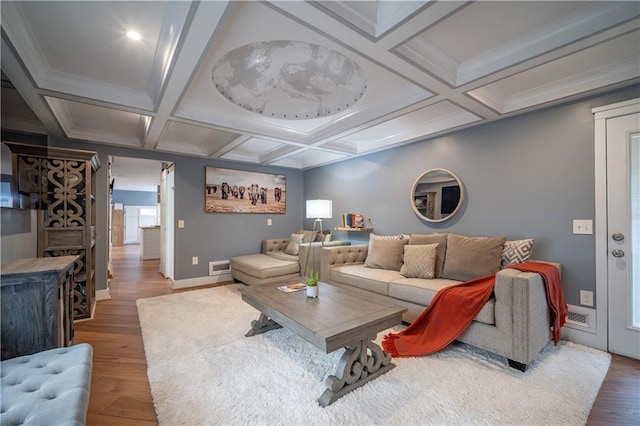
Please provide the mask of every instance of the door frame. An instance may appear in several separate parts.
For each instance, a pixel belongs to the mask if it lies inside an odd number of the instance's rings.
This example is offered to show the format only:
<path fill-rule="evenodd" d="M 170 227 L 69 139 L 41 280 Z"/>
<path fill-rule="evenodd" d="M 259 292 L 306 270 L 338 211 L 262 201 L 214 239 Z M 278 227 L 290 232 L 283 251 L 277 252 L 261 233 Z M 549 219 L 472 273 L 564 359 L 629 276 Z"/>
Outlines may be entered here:
<path fill-rule="evenodd" d="M 592 344 L 586 343 L 599 349 L 608 350 L 608 234 L 607 191 L 607 120 L 613 118 L 634 113 L 640 113 L 640 98 L 591 109 L 595 119 L 595 139 L 594 143 L 595 153 L 595 228 L 596 306 L 596 333 L 592 340 Z"/>

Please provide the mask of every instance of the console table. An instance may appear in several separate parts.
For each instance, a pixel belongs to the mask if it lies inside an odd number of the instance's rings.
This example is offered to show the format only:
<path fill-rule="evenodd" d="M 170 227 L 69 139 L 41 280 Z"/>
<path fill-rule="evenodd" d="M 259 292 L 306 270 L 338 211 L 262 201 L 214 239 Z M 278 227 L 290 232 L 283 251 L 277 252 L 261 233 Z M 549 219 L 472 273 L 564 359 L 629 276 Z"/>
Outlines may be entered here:
<path fill-rule="evenodd" d="M 78 256 L 61 256 L 59 257 L 33 258 L 16 260 L 2 265 L 0 277 L 1 303 L 1 360 L 12 358 L 58 347 L 70 346 L 73 341 L 73 298 L 72 287 L 75 262 Z"/>

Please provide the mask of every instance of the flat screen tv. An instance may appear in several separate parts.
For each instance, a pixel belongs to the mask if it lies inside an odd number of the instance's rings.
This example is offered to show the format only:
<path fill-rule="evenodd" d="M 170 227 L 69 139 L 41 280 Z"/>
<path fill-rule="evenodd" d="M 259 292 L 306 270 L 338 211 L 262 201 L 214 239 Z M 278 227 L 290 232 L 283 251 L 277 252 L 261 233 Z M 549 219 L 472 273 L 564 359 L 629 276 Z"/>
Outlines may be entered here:
<path fill-rule="evenodd" d="M 455 210 L 458 205 L 460 198 L 460 187 L 457 185 L 453 186 L 447 186 L 442 188 L 442 193 L 441 214 L 451 214 Z"/>

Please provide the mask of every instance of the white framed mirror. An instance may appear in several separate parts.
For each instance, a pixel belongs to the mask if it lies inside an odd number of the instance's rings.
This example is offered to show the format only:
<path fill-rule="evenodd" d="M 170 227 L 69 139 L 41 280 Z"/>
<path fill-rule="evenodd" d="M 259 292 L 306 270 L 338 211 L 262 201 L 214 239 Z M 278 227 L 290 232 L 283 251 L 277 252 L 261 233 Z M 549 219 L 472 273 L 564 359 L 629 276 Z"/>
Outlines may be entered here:
<path fill-rule="evenodd" d="M 465 198 L 465 193 L 463 184 L 459 177 L 449 170 L 440 168 L 433 168 L 425 172 L 418 177 L 411 188 L 410 197 L 411 206 L 416 214 L 423 219 L 429 222 L 443 222 L 453 217 L 460 210 Z"/>

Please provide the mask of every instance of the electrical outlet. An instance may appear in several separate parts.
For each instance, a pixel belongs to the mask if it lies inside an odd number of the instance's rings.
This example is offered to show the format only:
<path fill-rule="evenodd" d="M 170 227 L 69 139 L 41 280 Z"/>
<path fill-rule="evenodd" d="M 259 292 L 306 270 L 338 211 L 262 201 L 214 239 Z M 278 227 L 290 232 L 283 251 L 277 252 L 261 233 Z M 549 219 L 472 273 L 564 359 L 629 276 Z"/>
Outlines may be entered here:
<path fill-rule="evenodd" d="M 192 258 L 192 265 L 197 265 L 198 263 L 198 258 L 199 257 L 195 256 L 193 257 Z"/>
<path fill-rule="evenodd" d="M 593 296 L 593 292 L 589 291 L 580 290 L 580 304 L 582 305 L 589 306 L 593 306 L 594 304 Z"/>
<path fill-rule="evenodd" d="M 272 226 L 272 219 L 270 218 L 268 219 L 267 220 L 267 224 L 268 226 Z"/>

